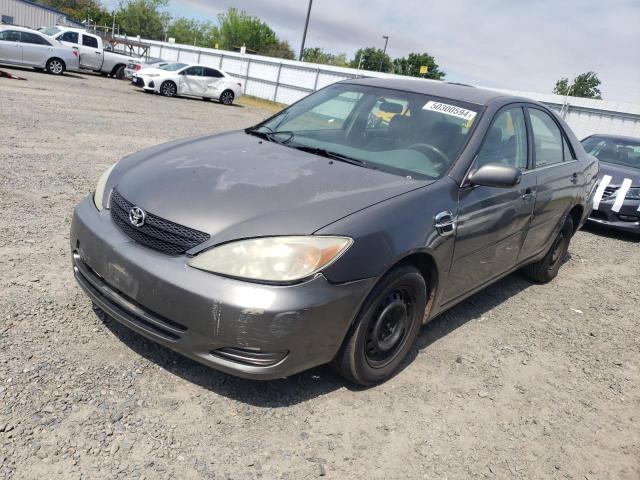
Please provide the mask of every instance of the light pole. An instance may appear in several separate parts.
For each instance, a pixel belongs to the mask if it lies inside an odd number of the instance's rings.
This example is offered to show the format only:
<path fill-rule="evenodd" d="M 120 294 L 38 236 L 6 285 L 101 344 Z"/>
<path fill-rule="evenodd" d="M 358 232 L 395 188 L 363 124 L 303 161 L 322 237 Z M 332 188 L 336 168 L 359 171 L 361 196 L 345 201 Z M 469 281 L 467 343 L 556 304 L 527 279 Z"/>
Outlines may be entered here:
<path fill-rule="evenodd" d="M 384 58 L 384 56 L 386 53 L 387 46 L 388 44 L 389 36 L 384 35 L 384 36 L 381 37 L 385 40 L 385 43 L 383 51 L 383 55 L 380 60 L 379 67 L 378 71 L 381 71 Z"/>
<path fill-rule="evenodd" d="M 306 38 L 308 27 L 313 0 L 309 0 L 308 8 L 307 13 L 304 30 L 303 34 L 301 47 L 300 49 L 299 60 L 302 61 L 303 57 Z"/>

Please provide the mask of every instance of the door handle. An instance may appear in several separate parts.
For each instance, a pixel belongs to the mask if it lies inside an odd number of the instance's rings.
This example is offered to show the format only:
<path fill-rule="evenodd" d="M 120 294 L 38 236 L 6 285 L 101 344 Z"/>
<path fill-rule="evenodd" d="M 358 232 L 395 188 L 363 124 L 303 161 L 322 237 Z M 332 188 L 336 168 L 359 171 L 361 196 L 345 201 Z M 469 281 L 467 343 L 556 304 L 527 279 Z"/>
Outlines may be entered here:
<path fill-rule="evenodd" d="M 573 173 L 570 179 L 573 184 L 577 184 L 578 179 L 578 175 L 577 173 Z"/>
<path fill-rule="evenodd" d="M 526 200 L 532 197 L 535 193 L 531 188 L 527 188 L 521 197 L 524 200 Z"/>
<path fill-rule="evenodd" d="M 434 226 L 439 234 L 442 236 L 447 236 L 451 235 L 455 232 L 456 226 L 456 222 L 453 215 L 450 211 L 443 211 L 434 216 Z"/>

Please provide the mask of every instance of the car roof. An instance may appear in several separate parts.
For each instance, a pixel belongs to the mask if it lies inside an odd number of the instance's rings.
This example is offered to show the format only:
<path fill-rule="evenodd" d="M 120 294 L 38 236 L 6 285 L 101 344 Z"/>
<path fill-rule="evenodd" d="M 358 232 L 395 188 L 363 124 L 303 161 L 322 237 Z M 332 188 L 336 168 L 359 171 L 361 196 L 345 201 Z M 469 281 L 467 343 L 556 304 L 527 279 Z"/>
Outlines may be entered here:
<path fill-rule="evenodd" d="M 612 139 L 613 140 L 623 140 L 639 142 L 640 138 L 628 136 L 611 134 L 600 134 L 596 133 L 584 138 L 582 141 L 586 140 L 588 138 L 595 137 Z"/>
<path fill-rule="evenodd" d="M 11 30 L 27 32 L 31 33 L 35 33 L 39 35 L 45 35 L 40 32 L 36 30 L 26 27 L 19 26 L 13 25 L 0 25 L 0 30 Z"/>
<path fill-rule="evenodd" d="M 513 96 L 498 92 L 467 85 L 433 80 L 411 78 L 369 78 L 351 79 L 345 80 L 339 83 L 344 83 L 377 87 L 392 89 L 458 100 L 479 105 L 485 105 L 494 99 L 498 98 L 507 97 L 533 103 L 538 103 L 531 100 Z"/>

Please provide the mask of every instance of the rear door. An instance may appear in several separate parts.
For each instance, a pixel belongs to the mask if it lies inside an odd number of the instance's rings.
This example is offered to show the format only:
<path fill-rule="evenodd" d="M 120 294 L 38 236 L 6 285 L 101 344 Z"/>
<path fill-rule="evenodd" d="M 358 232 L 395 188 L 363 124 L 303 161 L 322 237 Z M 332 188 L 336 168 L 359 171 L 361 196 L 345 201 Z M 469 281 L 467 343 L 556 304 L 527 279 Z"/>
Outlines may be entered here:
<path fill-rule="evenodd" d="M 13 30 L 4 30 L 0 32 L 0 62 L 5 62 L 14 64 L 22 62 L 22 49 L 20 43 L 20 32 Z"/>
<path fill-rule="evenodd" d="M 81 68 L 90 69 L 96 71 L 100 70 L 103 64 L 103 53 L 99 42 L 98 37 L 84 33 L 81 33 L 81 43 L 79 47 L 80 51 L 80 64 Z"/>
<path fill-rule="evenodd" d="M 530 228 L 520 258 L 524 260 L 541 252 L 554 236 L 560 227 L 560 221 L 576 201 L 579 181 L 578 162 L 559 123 L 547 112 L 542 109 L 532 105 L 527 108 L 530 131 L 533 139 L 534 169 L 537 179 L 537 193 Z"/>
<path fill-rule="evenodd" d="M 520 168 L 523 173 L 520 184 L 507 188 L 500 188 L 484 186 L 464 186 L 460 187 L 454 253 L 450 273 L 450 284 L 445 295 L 447 301 L 453 300 L 497 277 L 515 266 L 528 229 L 536 194 L 536 176 L 529 171 L 531 164 L 531 147 L 528 138 L 524 108 L 521 104 L 505 106 L 496 114 L 474 161 L 472 171 L 488 163 L 501 163 Z"/>
<path fill-rule="evenodd" d="M 22 48 L 22 63 L 31 66 L 39 66 L 44 65 L 46 61 L 52 54 L 53 48 L 51 43 L 41 36 L 34 33 L 26 32 L 22 31 L 20 38 L 20 44 Z"/>
<path fill-rule="evenodd" d="M 180 72 L 178 89 L 180 94 L 199 96 L 204 96 L 205 89 L 204 82 L 203 71 L 202 73 L 203 68 L 199 66 L 193 66 L 185 69 Z"/>
<path fill-rule="evenodd" d="M 216 69 L 204 67 L 202 80 L 204 84 L 204 95 L 208 97 L 213 97 L 217 96 L 218 92 L 217 92 L 224 77 L 224 75 Z"/>

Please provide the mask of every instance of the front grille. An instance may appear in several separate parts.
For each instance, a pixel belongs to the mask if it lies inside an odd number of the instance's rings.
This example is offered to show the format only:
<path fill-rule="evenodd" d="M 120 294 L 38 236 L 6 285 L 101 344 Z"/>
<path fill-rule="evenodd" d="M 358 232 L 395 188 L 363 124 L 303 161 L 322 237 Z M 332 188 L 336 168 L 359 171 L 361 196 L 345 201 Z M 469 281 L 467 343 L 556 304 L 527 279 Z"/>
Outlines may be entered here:
<path fill-rule="evenodd" d="M 134 205 L 122 197 L 117 191 L 113 189 L 110 200 L 111 217 L 119 228 L 133 240 L 152 249 L 171 255 L 179 255 L 210 239 L 210 235 L 169 221 L 148 213 L 146 214 L 145 223 L 140 227 L 133 226 L 129 219 L 129 212 Z"/>
<path fill-rule="evenodd" d="M 144 82 L 142 78 L 138 77 L 136 77 L 135 81 L 135 85 L 139 87 L 144 87 Z"/>

